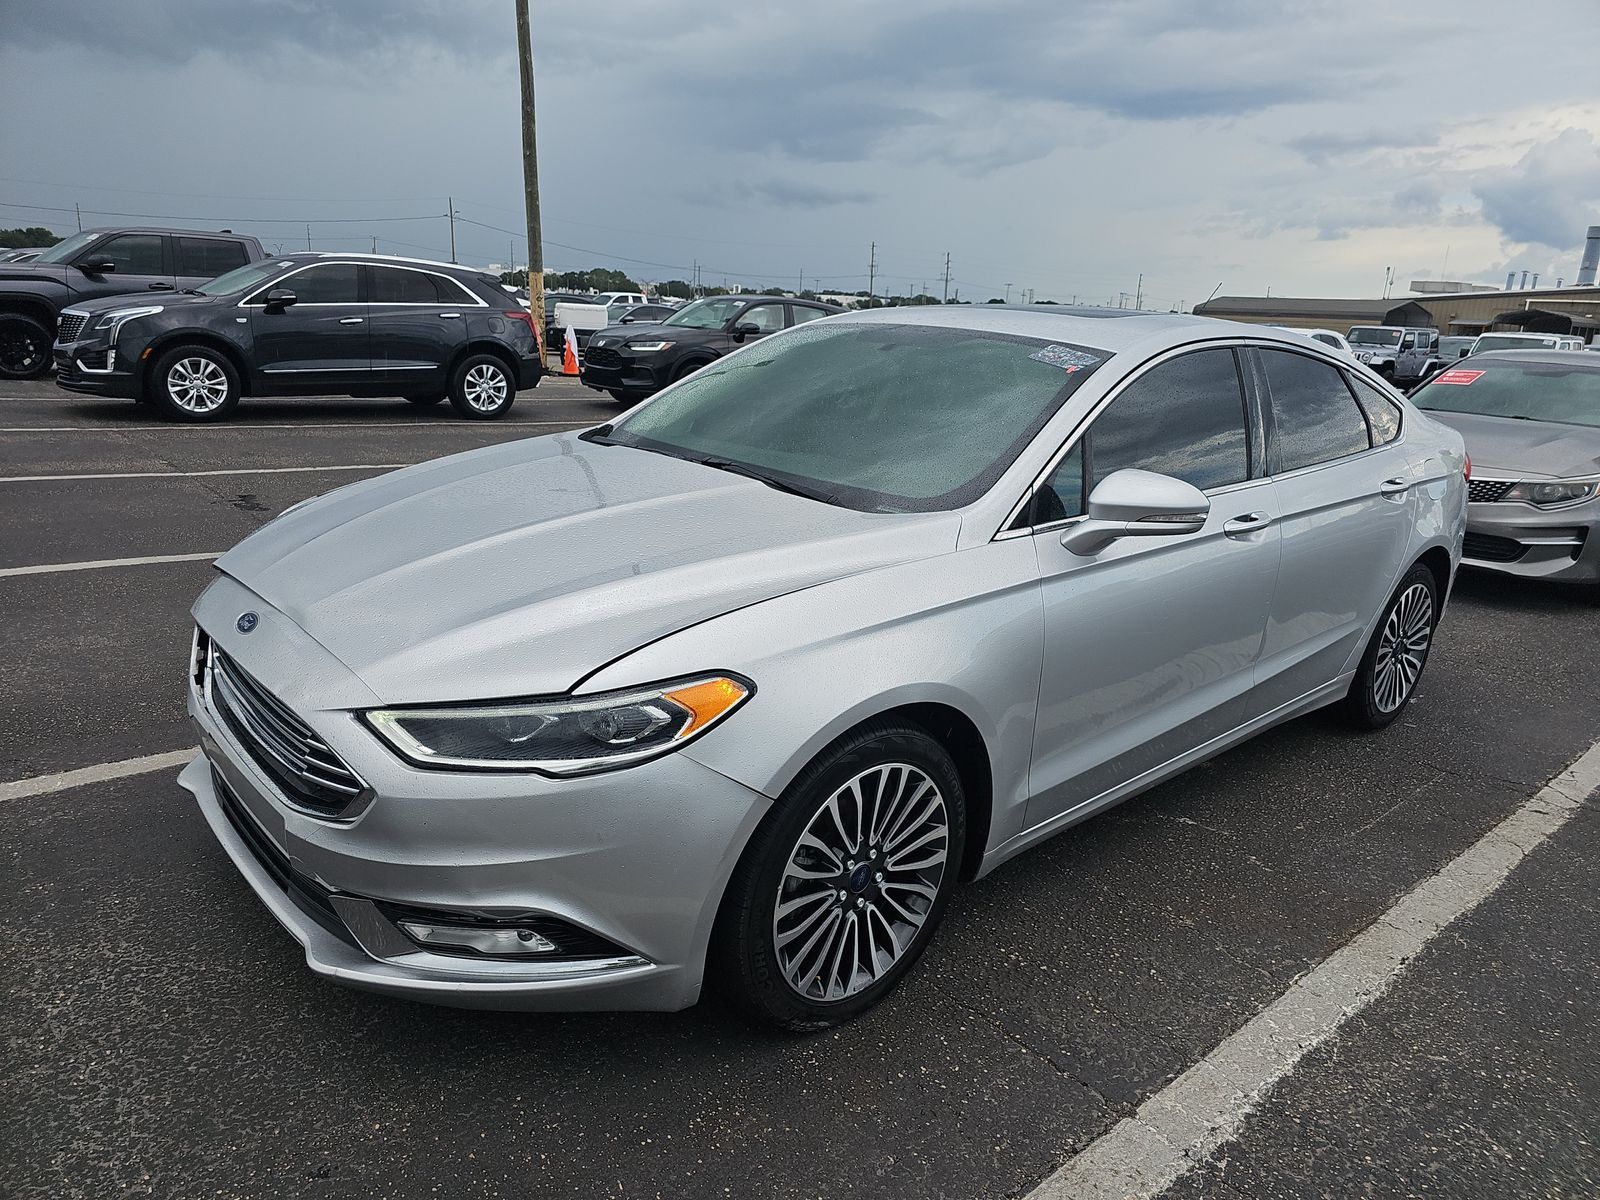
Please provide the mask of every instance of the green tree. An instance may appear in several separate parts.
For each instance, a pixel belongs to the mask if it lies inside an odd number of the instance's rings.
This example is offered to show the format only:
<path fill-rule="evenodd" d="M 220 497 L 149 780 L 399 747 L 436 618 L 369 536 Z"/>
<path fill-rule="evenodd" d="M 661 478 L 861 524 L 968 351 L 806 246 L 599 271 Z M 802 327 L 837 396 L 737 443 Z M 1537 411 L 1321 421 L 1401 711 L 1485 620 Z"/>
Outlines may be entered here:
<path fill-rule="evenodd" d="M 63 239 L 44 227 L 29 227 L 25 228 L 8 228 L 0 229 L 0 249 L 14 249 L 40 247 L 46 248 L 59 243 Z"/>
<path fill-rule="evenodd" d="M 673 279 L 659 284 L 656 289 L 656 294 L 661 296 L 685 299 L 692 298 L 694 293 L 691 284 L 685 281 Z"/>

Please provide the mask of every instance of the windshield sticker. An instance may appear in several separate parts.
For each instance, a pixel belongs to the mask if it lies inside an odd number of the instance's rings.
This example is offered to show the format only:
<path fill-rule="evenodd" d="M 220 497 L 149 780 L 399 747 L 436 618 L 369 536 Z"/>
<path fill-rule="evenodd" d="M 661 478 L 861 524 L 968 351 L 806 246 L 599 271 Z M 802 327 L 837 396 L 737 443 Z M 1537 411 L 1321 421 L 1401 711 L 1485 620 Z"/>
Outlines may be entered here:
<path fill-rule="evenodd" d="M 1438 384 L 1455 385 L 1469 385 L 1484 374 L 1484 370 L 1462 369 L 1450 369 L 1437 376 L 1433 382 Z"/>
<path fill-rule="evenodd" d="M 1101 358 L 1066 346 L 1051 344 L 1030 355 L 1030 359 L 1061 368 L 1069 373 L 1075 372 L 1081 369 L 1098 365 Z"/>

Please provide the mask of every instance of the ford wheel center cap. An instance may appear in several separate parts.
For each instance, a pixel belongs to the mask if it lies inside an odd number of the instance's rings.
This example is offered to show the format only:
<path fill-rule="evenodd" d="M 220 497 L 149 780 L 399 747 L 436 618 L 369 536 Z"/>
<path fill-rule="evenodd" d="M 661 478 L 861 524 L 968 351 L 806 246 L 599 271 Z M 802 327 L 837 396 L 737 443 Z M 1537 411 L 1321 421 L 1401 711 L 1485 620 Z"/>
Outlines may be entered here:
<path fill-rule="evenodd" d="M 259 622 L 258 614 L 253 611 L 246 611 L 239 616 L 236 622 L 236 629 L 243 634 L 248 634 L 256 628 Z"/>

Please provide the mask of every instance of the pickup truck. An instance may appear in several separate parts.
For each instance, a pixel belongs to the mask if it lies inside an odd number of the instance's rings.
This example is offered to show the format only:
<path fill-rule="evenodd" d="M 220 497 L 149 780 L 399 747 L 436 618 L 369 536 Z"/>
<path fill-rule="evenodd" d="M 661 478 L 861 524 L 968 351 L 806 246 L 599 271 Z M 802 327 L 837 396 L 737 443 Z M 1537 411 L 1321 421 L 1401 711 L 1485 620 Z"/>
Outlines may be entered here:
<path fill-rule="evenodd" d="M 1440 339 L 1438 331 L 1433 328 L 1389 326 L 1354 326 L 1348 331 L 1347 339 L 1357 360 L 1367 365 L 1375 372 L 1395 384 L 1408 385 L 1428 378 L 1447 364 L 1439 349 Z"/>
<path fill-rule="evenodd" d="M 113 295 L 181 292 L 267 255 L 258 239 L 230 232 L 136 227 L 86 229 L 67 238 L 26 263 L 0 263 L 0 379 L 28 379 L 49 371 L 60 310 L 74 303 Z"/>

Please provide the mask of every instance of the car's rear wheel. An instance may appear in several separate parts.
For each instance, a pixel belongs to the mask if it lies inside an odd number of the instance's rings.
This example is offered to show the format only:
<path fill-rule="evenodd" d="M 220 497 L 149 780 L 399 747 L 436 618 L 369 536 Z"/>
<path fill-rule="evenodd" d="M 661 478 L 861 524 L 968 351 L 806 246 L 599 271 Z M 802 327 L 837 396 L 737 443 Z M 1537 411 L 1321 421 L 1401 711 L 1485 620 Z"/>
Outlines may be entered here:
<path fill-rule="evenodd" d="M 1345 718 L 1361 729 L 1380 729 L 1394 722 L 1412 698 L 1425 667 L 1439 613 L 1438 583 L 1431 569 L 1419 563 L 1408 572 L 1392 596 L 1362 658 L 1343 707 Z"/>
<path fill-rule="evenodd" d="M 471 420 L 490 420 L 500 418 L 510 409 L 515 398 L 515 388 L 509 369 L 503 361 L 491 355 L 472 355 L 458 365 L 452 375 L 449 393 L 451 403 L 458 415 Z"/>
<path fill-rule="evenodd" d="M 239 403 L 241 392 L 238 376 L 231 364 L 222 354 L 207 346 L 183 345 L 168 351 L 157 362 L 148 381 L 148 393 L 162 415 L 171 420 L 194 423 L 217 421 L 227 418 Z"/>
<path fill-rule="evenodd" d="M 53 339 L 49 330 L 35 318 L 19 313 L 0 313 L 0 378 L 27 379 L 39 376 L 46 372 L 52 362 L 51 349 Z"/>
<path fill-rule="evenodd" d="M 410 403 L 419 407 L 431 407 L 443 402 L 448 396 L 443 392 L 405 395 L 404 399 Z"/>
<path fill-rule="evenodd" d="M 926 948 L 942 915 L 959 866 L 965 839 L 965 801 L 958 773 L 948 753 L 923 730 L 897 723 L 874 722 L 826 750 L 790 786 L 757 829 L 728 885 L 714 938 L 713 969 L 717 982 L 733 1003 L 759 1021 L 796 1031 L 821 1029 L 853 1019 L 891 991 Z"/>

